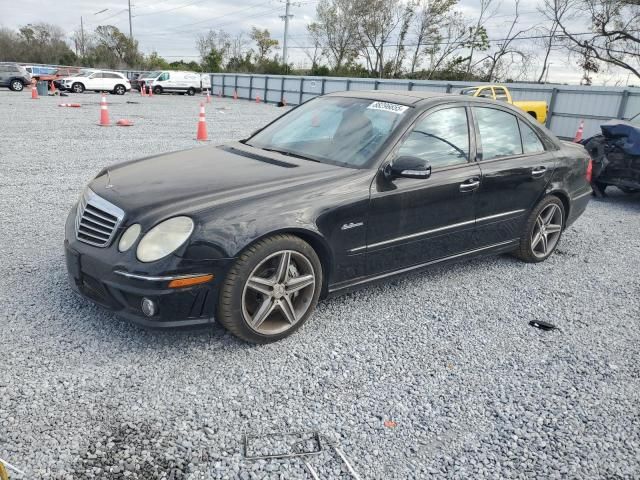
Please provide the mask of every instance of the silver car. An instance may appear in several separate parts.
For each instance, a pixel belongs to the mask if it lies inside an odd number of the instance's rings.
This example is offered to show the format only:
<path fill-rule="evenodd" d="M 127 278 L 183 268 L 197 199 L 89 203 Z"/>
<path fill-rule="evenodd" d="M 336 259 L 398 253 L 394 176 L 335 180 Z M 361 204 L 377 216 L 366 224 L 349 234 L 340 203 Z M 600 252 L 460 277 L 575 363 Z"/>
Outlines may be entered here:
<path fill-rule="evenodd" d="M 32 77 L 24 67 L 13 63 L 0 63 L 0 87 L 7 87 L 13 91 L 22 91 L 27 86 L 31 84 Z"/>

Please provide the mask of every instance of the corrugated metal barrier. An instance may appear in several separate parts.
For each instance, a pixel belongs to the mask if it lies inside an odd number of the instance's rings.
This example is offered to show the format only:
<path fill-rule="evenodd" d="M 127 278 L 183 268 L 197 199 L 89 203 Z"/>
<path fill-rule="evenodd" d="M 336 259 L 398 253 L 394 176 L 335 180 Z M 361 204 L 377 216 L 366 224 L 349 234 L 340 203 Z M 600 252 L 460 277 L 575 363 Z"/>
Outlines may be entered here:
<path fill-rule="evenodd" d="M 214 73 L 211 80 L 213 93 L 229 97 L 236 91 L 239 98 L 254 100 L 259 95 L 264 102 L 277 103 L 284 99 L 288 105 L 296 105 L 316 96 L 332 92 L 350 90 L 414 90 L 447 93 L 455 93 L 466 86 L 483 85 L 483 83 L 450 82 L 417 80 L 394 80 L 359 78 L 232 74 Z M 584 137 L 588 137 L 600 132 L 599 124 L 613 118 L 628 119 L 640 112 L 640 88 L 572 86 L 532 84 L 505 84 L 512 93 L 513 100 L 545 100 L 550 108 L 546 124 L 557 136 L 564 138 L 573 138 L 581 120 L 585 121 Z"/>

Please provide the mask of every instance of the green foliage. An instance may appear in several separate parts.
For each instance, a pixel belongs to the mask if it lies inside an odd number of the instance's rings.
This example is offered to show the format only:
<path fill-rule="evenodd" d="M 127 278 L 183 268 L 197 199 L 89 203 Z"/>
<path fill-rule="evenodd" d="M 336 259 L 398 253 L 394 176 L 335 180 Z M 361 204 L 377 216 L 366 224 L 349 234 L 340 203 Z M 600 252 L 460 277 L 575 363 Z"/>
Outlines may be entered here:
<path fill-rule="evenodd" d="M 261 30 L 255 27 L 252 27 L 250 38 L 256 43 L 257 51 L 257 57 L 258 61 L 264 61 L 268 56 L 272 50 L 278 47 L 279 43 L 277 40 L 271 38 L 270 33 L 268 29 Z"/>
<path fill-rule="evenodd" d="M 64 31 L 57 26 L 44 23 L 37 23 L 21 27 L 17 32 L 6 28 L 0 29 L 0 61 L 18 61 L 26 63 L 65 64 L 70 64 L 76 62 L 76 56 L 66 43 Z"/>
<path fill-rule="evenodd" d="M 213 73 L 222 71 L 223 53 L 219 50 L 215 48 L 211 48 L 208 54 L 203 58 L 202 67 L 204 71 Z"/>

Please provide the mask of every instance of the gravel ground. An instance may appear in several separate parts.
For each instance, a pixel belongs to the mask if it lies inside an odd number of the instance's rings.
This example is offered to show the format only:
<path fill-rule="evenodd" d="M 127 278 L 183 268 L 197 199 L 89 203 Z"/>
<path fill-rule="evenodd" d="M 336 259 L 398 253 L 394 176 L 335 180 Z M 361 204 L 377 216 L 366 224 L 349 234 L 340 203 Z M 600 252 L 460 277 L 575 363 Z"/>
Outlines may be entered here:
<path fill-rule="evenodd" d="M 243 459 L 243 434 L 317 431 L 340 447 L 363 479 L 454 478 L 640 478 L 640 328 L 640 196 L 624 196 L 613 189 L 608 199 L 592 201 L 587 212 L 565 235 L 557 253 L 542 265 L 523 264 L 508 256 L 473 261 L 408 276 L 321 303 L 314 317 L 294 336 L 269 346 L 253 346 L 240 342 L 220 328 L 190 331 L 147 331 L 131 325 L 73 295 L 67 283 L 62 247 L 65 216 L 87 181 L 105 165 L 154 153 L 194 147 L 199 98 L 177 96 L 109 96 L 111 119 L 130 118 L 136 125 L 128 128 L 99 128 L 99 96 L 88 94 L 32 101 L 27 93 L 0 92 L 0 265 L 0 457 L 30 472 L 28 478 L 208 479 L 213 478 L 270 479 L 308 478 L 300 458 L 250 461 Z M 214 142 L 241 137 L 283 111 L 275 106 L 215 98 L 207 108 L 209 135 Z M 322 454 L 307 458 L 324 478 L 350 478 L 327 442 Z M 556 323 L 560 330 L 544 332 L 528 326 L 530 319 Z M 57 108 L 59 101 L 81 101 L 82 109 Z"/>

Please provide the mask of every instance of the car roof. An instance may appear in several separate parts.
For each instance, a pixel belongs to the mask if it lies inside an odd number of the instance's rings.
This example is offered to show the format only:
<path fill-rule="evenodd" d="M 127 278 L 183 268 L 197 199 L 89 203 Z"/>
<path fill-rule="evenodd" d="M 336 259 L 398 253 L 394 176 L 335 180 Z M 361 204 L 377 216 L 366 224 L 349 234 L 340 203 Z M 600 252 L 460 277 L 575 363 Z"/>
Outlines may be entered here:
<path fill-rule="evenodd" d="M 329 96 L 334 96 L 367 99 L 413 106 L 419 103 L 423 104 L 427 101 L 432 100 L 444 100 L 442 99 L 479 103 L 499 104 L 503 106 L 508 104 L 490 99 L 457 94 L 413 90 L 409 91 L 405 90 L 349 90 L 351 91 L 335 92 L 326 95 Z"/>

